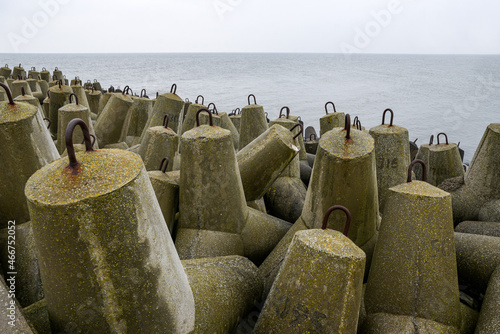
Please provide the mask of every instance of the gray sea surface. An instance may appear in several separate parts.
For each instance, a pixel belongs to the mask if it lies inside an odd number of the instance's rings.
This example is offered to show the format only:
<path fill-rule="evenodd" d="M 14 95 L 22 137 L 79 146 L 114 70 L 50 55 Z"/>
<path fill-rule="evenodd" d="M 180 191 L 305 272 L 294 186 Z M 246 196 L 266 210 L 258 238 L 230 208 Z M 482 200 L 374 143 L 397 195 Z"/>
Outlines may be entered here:
<path fill-rule="evenodd" d="M 430 135 L 446 132 L 451 142 L 461 142 L 460 147 L 465 150 L 465 162 L 470 160 L 488 124 L 500 121 L 500 56 L 456 55 L 379 55 L 235 53 L 202 53 L 138 54 L 0 54 L 0 65 L 7 64 L 12 67 L 21 63 L 26 70 L 34 66 L 39 71 L 44 67 L 51 71 L 57 66 L 70 79 L 78 76 L 84 81 L 97 79 L 106 90 L 111 84 L 115 87 L 129 85 L 136 94 L 145 88 L 151 98 L 160 93 L 168 92 L 173 82 L 177 84 L 177 94 L 192 101 L 200 94 L 205 97 L 205 105 L 211 102 L 215 103 L 219 112 L 228 112 L 246 105 L 248 94 L 255 94 L 258 104 L 263 105 L 271 120 L 278 117 L 281 107 L 289 106 L 293 115 L 300 115 L 306 126 L 314 126 L 319 133 L 319 118 L 325 114 L 324 104 L 328 101 L 334 101 L 337 110 L 359 117 L 363 126 L 368 129 L 381 123 L 382 113 L 387 107 L 395 111 L 394 124 L 408 128 L 411 140 L 418 139 L 417 144 L 428 143 Z"/>

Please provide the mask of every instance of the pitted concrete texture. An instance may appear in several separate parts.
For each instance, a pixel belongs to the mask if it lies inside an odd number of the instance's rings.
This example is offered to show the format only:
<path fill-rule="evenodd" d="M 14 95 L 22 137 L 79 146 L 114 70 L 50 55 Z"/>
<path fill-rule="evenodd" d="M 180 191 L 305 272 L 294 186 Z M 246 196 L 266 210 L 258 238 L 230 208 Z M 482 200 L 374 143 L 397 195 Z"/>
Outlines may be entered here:
<path fill-rule="evenodd" d="M 295 234 L 277 277 L 272 287 L 256 325 L 254 333 L 356 333 L 358 317 L 360 308 L 365 262 L 365 254 L 353 242 L 338 231 L 313 229 L 305 231 L 300 231 Z"/>
<path fill-rule="evenodd" d="M 179 137 L 172 129 L 161 126 L 155 126 L 147 129 L 141 143 L 138 153 L 143 160 L 145 166 L 148 171 L 158 170 L 162 161 L 166 156 L 169 160 L 166 171 L 171 171 L 173 168 L 174 157 L 179 145 Z"/>
<path fill-rule="evenodd" d="M 433 145 L 429 147 L 429 155 L 427 169 L 427 181 L 431 184 L 435 186 L 439 185 L 445 180 L 456 177 L 464 176 L 464 170 L 457 144 L 452 143 L 448 144 L 442 143 L 437 145 Z"/>
<path fill-rule="evenodd" d="M 148 174 L 164 218 L 170 233 L 173 234 L 174 226 L 175 216 L 178 211 L 179 197 L 179 186 L 178 179 L 170 173 L 164 173 L 161 171 L 150 171 Z"/>
<path fill-rule="evenodd" d="M 500 238 L 496 237 L 462 233 L 455 232 L 455 239 L 456 251 L 458 270 L 459 276 L 478 289 L 482 291 L 486 290 L 490 277 L 493 272 L 500 263 Z"/>
<path fill-rule="evenodd" d="M 61 139 L 57 143 L 57 148 L 59 153 L 63 153 L 66 149 L 66 143 L 64 139 L 67 126 L 72 120 L 78 118 L 83 120 L 87 124 L 90 134 L 95 135 L 95 133 L 92 122 L 90 110 L 86 107 L 80 104 L 76 106 L 76 103 L 72 103 L 64 106 L 59 109 L 58 118 L 58 133 L 57 137 Z M 84 138 L 82 129 L 80 127 L 76 127 L 73 132 L 73 143 L 78 144 L 82 143 Z M 97 149 L 98 147 L 97 140 L 93 146 Z"/>
<path fill-rule="evenodd" d="M 38 334 L 52 334 L 52 329 L 51 331 L 49 316 L 45 299 L 43 299 L 38 302 L 30 305 L 24 308 L 23 311 L 24 315 L 32 329 Z"/>
<path fill-rule="evenodd" d="M 221 257 L 181 261 L 185 270 L 190 284 L 193 290 L 196 310 L 194 333 L 230 333 L 232 329 L 236 327 L 238 320 L 247 314 L 260 296 L 262 289 L 262 281 L 257 268 L 253 263 L 246 258 L 238 256 Z"/>
<path fill-rule="evenodd" d="M 496 222 L 474 221 L 464 221 L 458 225 L 455 229 L 456 232 L 473 234 L 489 236 L 496 237 L 500 237 L 500 222 Z"/>
<path fill-rule="evenodd" d="M 130 117 L 130 108 L 134 101 L 127 95 L 117 93 L 112 95 L 102 112 L 99 116 L 95 124 L 95 131 L 99 147 L 105 147 L 106 145 L 113 144 L 125 141 L 128 130 L 124 125 L 129 125 L 127 121 Z"/>
<path fill-rule="evenodd" d="M 159 126 L 163 125 L 165 115 L 169 114 L 169 122 L 168 126 L 176 133 L 178 134 L 181 128 L 183 120 L 183 111 L 184 101 L 177 95 L 173 93 L 166 93 L 158 96 L 157 100 L 153 108 L 151 117 L 146 124 L 145 129 L 152 127 Z"/>
<path fill-rule="evenodd" d="M 477 334 L 500 333 L 500 264 L 491 275 L 481 309 L 475 332 Z"/>
<path fill-rule="evenodd" d="M 53 137 L 57 140 L 58 126 L 58 113 L 59 109 L 69 102 L 69 97 L 73 92 L 70 86 L 63 85 L 62 84 L 60 88 L 58 84 L 57 84 L 49 88 L 49 103 L 50 101 L 49 110 L 49 118 L 51 122 L 50 127 L 50 131 Z"/>
<path fill-rule="evenodd" d="M 365 303 L 368 316 L 379 314 L 389 314 L 403 316 L 398 332 L 405 332 L 406 326 L 415 321 L 419 329 L 433 324 L 431 328 L 440 328 L 444 331 L 458 332 L 460 325 L 459 292 L 450 194 L 422 181 L 415 181 L 390 188 L 370 271 L 365 297 Z M 373 330 L 384 330 L 378 322 L 373 322 Z M 420 320 L 426 325 L 418 325 Z"/>
<path fill-rule="evenodd" d="M 240 131 L 239 146 L 239 150 L 243 149 L 247 145 L 260 135 L 266 131 L 268 127 L 266 116 L 263 107 L 254 103 L 253 105 L 248 105 L 242 108 L 241 117 Z"/>
<path fill-rule="evenodd" d="M 180 134 L 182 135 L 183 133 L 188 131 L 196 127 L 196 116 L 197 112 L 201 109 L 206 109 L 207 107 L 201 104 L 194 103 L 189 106 L 189 107 L 181 127 L 182 130 Z"/>
<path fill-rule="evenodd" d="M 123 150 L 100 150 L 77 153 L 78 167 L 74 171 L 67 168 L 68 158 L 59 159 L 39 170 L 28 180 L 25 192 L 29 205 L 43 285 L 53 331 L 68 332 L 84 329 L 90 332 L 109 333 L 123 332 L 174 333 L 188 333 L 194 329 L 194 299 L 186 276 L 164 220 L 146 171 L 139 156 Z"/>
<path fill-rule="evenodd" d="M 300 216 L 303 210 L 307 190 L 304 184 L 300 178 L 290 177 L 282 177 L 277 178 L 270 188 L 265 196 L 266 205 L 271 215 L 272 215 L 291 223 L 295 222 Z"/>
<path fill-rule="evenodd" d="M 20 306 L 15 299 L 10 296 L 11 294 L 9 284 L 6 283 L 1 276 L 0 278 L 0 318 L 2 319 L 0 322 L 0 333 L 19 334 L 38 334 L 29 326 Z"/>
<path fill-rule="evenodd" d="M 149 118 L 152 117 L 153 105 L 152 101 L 148 98 L 142 97 L 131 97 L 134 101 L 133 105 L 131 106 L 129 123 L 127 136 L 139 137 L 132 145 L 138 144 L 143 132 L 147 130 L 146 126 Z"/>
<path fill-rule="evenodd" d="M 342 127 L 342 129 L 345 125 L 345 113 L 341 112 L 335 112 L 337 113 L 332 113 L 325 115 L 320 118 L 320 135 L 321 137 L 334 128 L 338 127 Z"/>

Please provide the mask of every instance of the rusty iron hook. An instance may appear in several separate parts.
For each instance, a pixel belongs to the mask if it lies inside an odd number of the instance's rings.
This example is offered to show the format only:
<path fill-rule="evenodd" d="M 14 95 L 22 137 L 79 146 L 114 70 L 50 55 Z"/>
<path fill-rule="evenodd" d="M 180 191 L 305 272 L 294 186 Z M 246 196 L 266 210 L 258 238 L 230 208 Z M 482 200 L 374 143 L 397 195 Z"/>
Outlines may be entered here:
<path fill-rule="evenodd" d="M 294 140 L 300 135 L 303 133 L 303 127 L 300 123 L 298 124 L 297 124 L 289 130 L 293 133 L 293 131 L 296 129 L 294 128 L 300 127 L 300 131 L 293 137 Z"/>
<path fill-rule="evenodd" d="M 351 140 L 351 126 L 350 115 L 348 114 L 346 114 L 345 119 L 345 126 L 344 130 L 346 131 L 346 135 L 345 139 L 348 141 L 349 140 Z"/>
<path fill-rule="evenodd" d="M 345 207 L 340 205 L 334 205 L 328 209 L 325 215 L 323 220 L 322 229 L 325 230 L 327 229 L 328 220 L 331 213 L 336 210 L 343 210 L 346 215 L 346 221 L 343 233 L 346 237 L 347 235 L 350 227 L 351 219 L 351 214 L 349 210 Z"/>
<path fill-rule="evenodd" d="M 437 143 L 439 146 L 440 142 L 440 136 L 443 135 L 445 136 L 446 144 L 447 145 L 449 145 L 448 139 L 447 135 L 443 132 L 442 132 L 438 134 L 437 137 Z"/>
<path fill-rule="evenodd" d="M 5 91 L 7 95 L 9 102 L 8 104 L 12 106 L 14 106 L 16 105 L 14 101 L 10 90 L 8 86 L 0 82 L 0 87 L 4 88 Z"/>
<path fill-rule="evenodd" d="M 177 86 L 175 83 L 173 84 L 172 84 L 171 88 L 170 93 L 175 94 L 176 94 Z"/>
<path fill-rule="evenodd" d="M 79 104 L 78 96 L 76 94 L 72 93 L 71 95 L 70 93 L 69 100 L 70 104 L 74 102 L 72 102 L 72 97 L 74 96 L 76 104 L 76 105 L 80 105 Z"/>
<path fill-rule="evenodd" d="M 201 104 L 202 105 L 204 105 L 204 97 L 202 95 L 198 95 L 195 101 L 195 104 L 199 104 L 198 102 L 200 97 L 202 99 Z"/>
<path fill-rule="evenodd" d="M 326 103 L 325 106 L 326 115 L 328 115 L 328 105 L 330 105 L 330 103 L 333 107 L 334 113 L 336 113 L 336 108 L 333 102 L 330 101 Z"/>
<path fill-rule="evenodd" d="M 422 177 L 422 181 L 426 182 L 427 180 L 427 174 L 426 165 L 424 161 L 419 159 L 415 159 L 417 160 L 412 161 L 408 168 L 408 173 L 407 182 L 412 182 L 411 176 L 412 178 L 412 172 L 414 165 L 418 163 L 422 165 L 422 171 L 423 169 Z"/>
<path fill-rule="evenodd" d="M 163 123 L 164 128 L 168 129 L 169 119 L 169 115 L 167 114 L 164 116 Z"/>
<path fill-rule="evenodd" d="M 25 92 L 24 86 L 21 87 L 21 92 L 22 96 L 25 96 L 26 95 Z"/>
<path fill-rule="evenodd" d="M 310 134 L 309 140 L 312 141 L 317 139 L 316 134 L 312 133 L 313 134 Z M 313 138 L 314 136 L 314 140 Z"/>
<path fill-rule="evenodd" d="M 43 120 L 48 121 L 48 124 L 47 129 L 49 129 L 52 122 L 51 121 L 49 118 L 43 118 Z"/>
<path fill-rule="evenodd" d="M 388 110 L 391 114 L 390 122 L 389 127 L 392 127 L 393 126 L 394 112 L 393 113 L 392 109 L 387 108 L 383 113 L 382 121 L 382 125 L 386 124 L 385 123 L 385 117 Z"/>
<path fill-rule="evenodd" d="M 92 139 L 92 147 L 93 147 L 96 141 L 96 137 L 92 134 L 90 134 L 90 136 Z M 85 142 L 85 138 L 84 138 L 81 143 L 82 144 L 86 143 Z"/>
<path fill-rule="evenodd" d="M 212 114 L 208 109 L 204 108 L 202 109 L 200 109 L 196 114 L 196 121 L 197 127 L 200 126 L 199 119 L 199 114 L 204 111 L 208 113 L 209 115 L 209 125 L 212 126 L 213 126 L 213 121 Z"/>
<path fill-rule="evenodd" d="M 209 110 L 211 110 L 213 111 L 211 112 L 215 114 L 218 115 L 218 111 L 214 103 L 210 103 L 207 108 Z M 214 107 L 211 109 L 210 108 L 212 106 Z"/>
<path fill-rule="evenodd" d="M 166 173 L 166 170 L 168 166 L 169 162 L 169 158 L 167 157 L 166 157 L 162 159 L 159 169 L 161 171 L 164 173 Z"/>
<path fill-rule="evenodd" d="M 80 165 L 76 158 L 75 151 L 73 145 L 73 134 L 75 127 L 79 125 L 81 127 L 84 137 L 85 144 L 86 148 L 86 151 L 93 151 L 89 130 L 87 124 L 83 120 L 79 118 L 74 118 L 76 119 L 71 120 L 66 129 L 65 134 L 65 140 L 67 152 L 69 160 L 69 165 L 66 167 L 73 170 L 73 174 L 77 173 L 76 169 Z"/>
<path fill-rule="evenodd" d="M 289 119 L 290 112 L 290 108 L 287 106 L 285 106 L 281 108 L 279 118 L 282 118 L 280 117 L 285 116 L 283 113 L 283 110 L 286 110 L 286 114 L 286 119 Z"/>
<path fill-rule="evenodd" d="M 146 94 L 147 94 L 146 89 L 142 89 L 141 92 L 141 93 L 140 97 L 143 98 L 143 97 L 148 98 Z"/>
<path fill-rule="evenodd" d="M 359 117 L 356 121 L 356 129 L 361 131 L 362 129 L 362 125 L 359 119 Z"/>
<path fill-rule="evenodd" d="M 255 95 L 254 94 L 250 94 L 248 97 L 248 105 L 251 105 L 251 101 L 250 103 L 251 97 L 253 97 L 254 102 L 255 106 L 257 104 Z"/>
<path fill-rule="evenodd" d="M 431 135 L 429 143 L 429 145 L 433 145 L 434 135 Z"/>

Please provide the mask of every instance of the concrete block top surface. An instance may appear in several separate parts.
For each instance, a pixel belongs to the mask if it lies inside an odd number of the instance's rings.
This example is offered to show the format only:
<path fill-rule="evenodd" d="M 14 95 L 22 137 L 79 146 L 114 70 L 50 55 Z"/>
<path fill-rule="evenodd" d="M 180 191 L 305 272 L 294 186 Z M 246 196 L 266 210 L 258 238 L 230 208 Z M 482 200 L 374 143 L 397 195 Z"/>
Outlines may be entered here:
<path fill-rule="evenodd" d="M 416 180 L 411 182 L 401 184 L 389 189 L 395 192 L 400 193 L 417 196 L 426 196 L 430 197 L 443 198 L 451 195 L 450 194 L 426 182 Z"/>
<path fill-rule="evenodd" d="M 81 104 L 72 103 L 70 104 L 64 105 L 63 107 L 59 108 L 59 111 L 62 112 L 83 112 L 88 111 L 88 108 Z"/>
<path fill-rule="evenodd" d="M 76 157 L 79 163 L 75 175 L 72 169 L 68 168 L 68 158 L 59 159 L 39 170 L 29 179 L 26 185 L 25 192 L 28 200 L 35 203 L 50 205 L 63 205 L 80 201 L 89 198 L 97 197 L 111 192 L 120 188 L 136 178 L 143 168 L 142 160 L 138 155 L 124 150 L 111 149 L 77 152 Z"/>
<path fill-rule="evenodd" d="M 174 100 L 182 102 L 184 101 L 176 94 L 168 92 L 168 93 L 163 94 L 159 95 L 165 98 Z"/>
<path fill-rule="evenodd" d="M 231 136 L 231 131 L 227 130 L 216 126 L 202 125 L 185 132 L 182 136 L 182 140 L 205 139 L 218 139 Z"/>
<path fill-rule="evenodd" d="M 370 134 L 373 133 L 380 135 L 385 135 L 383 134 L 390 135 L 398 135 L 409 132 L 406 128 L 395 125 L 389 126 L 389 124 L 383 124 L 374 127 L 369 130 Z"/>
<path fill-rule="evenodd" d="M 50 86 L 49 92 L 52 93 L 62 93 L 69 94 L 73 93 L 73 92 L 70 86 L 64 85 L 58 86 L 60 85 L 55 85 L 51 87 Z"/>
<path fill-rule="evenodd" d="M 340 159 L 346 159 L 344 160 L 354 159 L 368 155 L 374 150 L 374 140 L 368 133 L 351 128 L 349 144 L 346 138 L 346 130 L 343 128 L 335 128 L 326 133 L 320 138 L 319 145 L 326 151 Z"/>
<path fill-rule="evenodd" d="M 0 102 L 0 124 L 17 122 L 34 116 L 38 109 L 30 104 L 21 102 L 17 103 L 13 106 L 9 105 L 8 101 Z"/>
<path fill-rule="evenodd" d="M 324 230 L 320 229 L 311 229 L 309 230 L 299 231 L 294 235 L 295 242 L 300 242 L 309 248 L 313 249 L 318 252 L 325 253 L 331 256 L 343 258 L 358 258 L 363 259 L 366 257 L 365 253 L 348 238 L 346 237 L 340 232 L 328 229 Z"/>

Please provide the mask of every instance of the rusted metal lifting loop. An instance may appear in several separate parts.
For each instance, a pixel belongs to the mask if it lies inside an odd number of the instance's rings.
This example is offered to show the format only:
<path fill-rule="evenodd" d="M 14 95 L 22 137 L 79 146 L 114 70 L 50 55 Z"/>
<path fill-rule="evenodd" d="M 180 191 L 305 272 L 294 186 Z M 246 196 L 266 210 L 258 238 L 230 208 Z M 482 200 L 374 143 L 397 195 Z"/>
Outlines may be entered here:
<path fill-rule="evenodd" d="M 147 94 L 146 89 L 143 89 L 142 88 L 140 97 L 142 98 L 145 97 L 143 98 L 148 98 Z"/>
<path fill-rule="evenodd" d="M 168 129 L 169 119 L 169 115 L 167 114 L 164 116 L 163 123 L 164 128 Z"/>
<path fill-rule="evenodd" d="M 188 103 L 190 102 L 189 98 L 185 98 L 185 102 Z"/>
<path fill-rule="evenodd" d="M 97 79 L 94 79 L 94 83 L 97 83 L 98 82 Z"/>
<path fill-rule="evenodd" d="M 290 108 L 287 106 L 283 106 L 285 107 L 282 107 L 280 111 L 279 118 L 283 117 L 281 116 L 285 116 L 283 113 L 283 110 L 286 110 L 286 115 L 286 119 L 289 119 L 290 112 Z"/>
<path fill-rule="evenodd" d="M 46 68 L 44 67 L 42 67 L 42 71 L 46 71 Z"/>
<path fill-rule="evenodd" d="M 116 91 L 115 90 L 114 86 L 111 85 L 109 89 L 108 88 L 108 92 L 112 93 Z"/>
<path fill-rule="evenodd" d="M 392 127 L 393 125 L 394 113 L 391 109 L 387 108 L 383 113 L 382 120 L 382 125 L 386 124 L 385 123 L 385 117 L 387 112 L 389 111 L 391 114 L 390 122 L 389 127 Z"/>
<path fill-rule="evenodd" d="M 25 91 L 24 87 L 21 87 L 21 95 L 23 96 L 27 95 L 25 93 Z"/>
<path fill-rule="evenodd" d="M 172 84 L 171 88 L 170 93 L 175 94 L 176 94 L 177 86 L 175 83 L 173 84 Z"/>
<path fill-rule="evenodd" d="M 212 113 L 218 115 L 218 111 L 214 103 L 210 103 L 207 108 L 208 110 L 212 110 Z M 209 107 L 213 106 L 213 108 L 212 109 Z"/>
<path fill-rule="evenodd" d="M 254 104 L 257 104 L 255 95 L 254 94 L 250 94 L 248 97 L 248 105 L 251 105 L 251 96 L 252 98 L 253 96 Z"/>
<path fill-rule="evenodd" d="M 159 96 L 159 92 L 156 92 L 156 98 L 160 97 Z"/>
<path fill-rule="evenodd" d="M 22 80 L 22 76 L 19 74 L 18 73 L 17 80 Z"/>
<path fill-rule="evenodd" d="M 316 134 L 312 133 L 309 138 L 310 141 L 317 140 Z M 314 136 L 314 140 L 313 138 Z"/>
<path fill-rule="evenodd" d="M 6 65 L 5 63 L 5 68 L 9 68 L 7 63 Z"/>
<path fill-rule="evenodd" d="M 355 128 L 356 125 L 358 120 L 358 116 L 355 116 L 352 124 Z"/>
<path fill-rule="evenodd" d="M 442 132 L 443 133 L 439 133 L 437 136 L 437 143 L 439 146 L 440 142 L 440 136 L 443 135 L 445 136 L 446 144 L 447 145 L 449 144 L 447 135 L 446 134 Z"/>
<path fill-rule="evenodd" d="M 434 135 L 431 135 L 429 142 L 429 145 L 432 145 L 434 140 Z"/>
<path fill-rule="evenodd" d="M 349 231 L 351 220 L 351 214 L 347 208 L 343 206 L 339 205 L 334 205 L 328 209 L 325 215 L 323 220 L 322 229 L 325 230 L 327 229 L 328 220 L 330 215 L 333 211 L 339 210 L 343 211 L 346 215 L 346 221 L 343 233 L 346 237 L 347 236 Z"/>
<path fill-rule="evenodd" d="M 357 119 L 356 122 L 356 129 L 361 131 L 362 129 L 362 125 L 359 119 Z"/>
<path fill-rule="evenodd" d="M 209 125 L 212 126 L 213 126 L 213 120 L 211 112 L 208 109 L 204 108 L 202 109 L 200 109 L 196 114 L 196 121 L 197 127 L 200 126 L 199 119 L 199 114 L 204 111 L 208 113 L 209 115 Z"/>
<path fill-rule="evenodd" d="M 326 103 L 325 106 L 326 115 L 330 114 L 328 112 L 328 105 L 332 105 L 334 112 L 335 114 L 336 112 L 336 108 L 333 102 L 330 101 Z"/>
<path fill-rule="evenodd" d="M 29 74 L 28 77 L 29 80 L 30 78 L 33 79 L 33 75 L 31 74 Z"/>
<path fill-rule="evenodd" d="M 7 85 L 4 84 L 0 82 L 0 87 L 4 88 L 5 91 L 7 95 L 9 101 L 9 105 L 14 106 L 16 105 L 14 101 L 10 90 Z"/>
<path fill-rule="evenodd" d="M 85 144 L 86 148 L 86 151 L 93 151 L 89 130 L 87 124 L 81 119 L 78 118 L 71 120 L 66 129 L 65 134 L 65 141 L 69 162 L 68 168 L 73 170 L 73 174 L 77 174 L 77 169 L 80 164 L 79 163 L 76 158 L 75 151 L 73 145 L 73 134 L 75 127 L 79 125 L 81 127 L 84 137 Z"/>
<path fill-rule="evenodd" d="M 92 134 L 90 134 L 90 136 L 92 139 L 92 147 L 93 147 L 96 141 L 96 137 Z M 83 139 L 81 143 L 82 144 L 86 143 L 85 142 L 85 139 Z"/>
<path fill-rule="evenodd" d="M 59 89 L 63 89 L 62 88 L 63 83 L 61 79 L 59 80 L 58 81 Z"/>
<path fill-rule="evenodd" d="M 58 71 L 58 67 L 55 67 L 55 71 Z"/>
<path fill-rule="evenodd" d="M 416 144 L 416 143 L 418 139 L 418 138 L 414 140 L 413 143 Z"/>
<path fill-rule="evenodd" d="M 48 122 L 47 129 L 49 129 L 52 122 L 51 121 L 49 118 L 44 118 L 42 119 Z"/>
<path fill-rule="evenodd" d="M 72 102 L 72 97 L 76 98 L 75 99 L 76 105 L 80 105 L 79 104 L 78 96 L 76 94 L 72 93 L 71 95 L 70 93 L 69 100 L 70 104 L 74 102 Z"/>
<path fill-rule="evenodd" d="M 166 157 L 162 159 L 159 169 L 161 171 L 164 173 L 166 173 L 167 168 L 169 163 L 169 159 L 170 158 Z"/>
<path fill-rule="evenodd" d="M 414 165 L 418 163 L 422 165 L 422 172 L 423 170 L 422 177 L 422 181 L 426 182 L 427 180 L 427 174 L 426 165 L 424 161 L 419 159 L 415 159 L 417 160 L 412 161 L 408 168 L 408 173 L 407 182 L 412 182 L 412 172 Z"/>
<path fill-rule="evenodd" d="M 345 139 L 348 141 L 349 140 L 351 140 L 351 126 L 350 115 L 348 114 L 346 114 L 345 119 L 345 126 L 344 130 L 346 130 L 346 135 Z"/>
<path fill-rule="evenodd" d="M 293 137 L 294 140 L 300 135 L 303 133 L 303 127 L 301 124 L 297 124 L 289 130 L 293 133 L 294 130 L 298 127 L 300 127 L 300 131 Z"/>
<path fill-rule="evenodd" d="M 31 67 L 32 72 L 33 71 L 36 71 L 36 68 L 35 67 Z"/>
<path fill-rule="evenodd" d="M 236 108 L 235 110 L 235 114 L 240 115 L 241 115 L 241 109 L 240 108 Z"/>
<path fill-rule="evenodd" d="M 204 97 L 202 95 L 198 95 L 195 101 L 195 104 L 200 104 L 199 101 L 200 97 L 202 99 L 201 104 L 202 105 L 204 105 Z"/>

